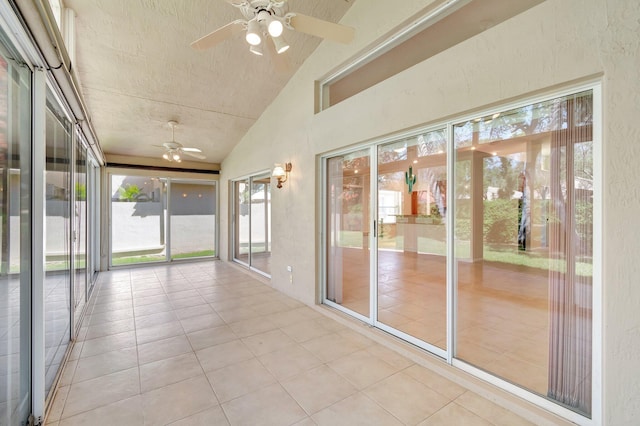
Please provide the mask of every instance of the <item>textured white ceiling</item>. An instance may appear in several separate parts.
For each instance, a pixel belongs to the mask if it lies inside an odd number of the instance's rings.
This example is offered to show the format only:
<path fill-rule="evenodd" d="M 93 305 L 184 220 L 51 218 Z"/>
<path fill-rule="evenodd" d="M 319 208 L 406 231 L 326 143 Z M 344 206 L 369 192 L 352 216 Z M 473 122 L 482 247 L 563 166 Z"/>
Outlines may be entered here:
<path fill-rule="evenodd" d="M 197 51 L 189 47 L 191 42 L 236 19 L 242 18 L 240 12 L 223 0 L 65 0 L 65 5 L 76 12 L 76 61 L 74 65 L 100 142 L 104 153 L 159 158 L 163 150 L 152 147 L 172 139 L 168 120 L 179 121 L 175 136 L 176 141 L 202 150 L 207 163 L 220 163 L 276 96 L 292 75 L 322 40 L 312 36 L 285 30 L 285 35 L 291 46 L 287 53 L 291 66 L 288 72 L 277 71 L 267 56 L 257 57 L 250 52 L 242 34 L 206 51 Z M 289 10 L 337 23 L 354 0 L 289 0 Z"/>

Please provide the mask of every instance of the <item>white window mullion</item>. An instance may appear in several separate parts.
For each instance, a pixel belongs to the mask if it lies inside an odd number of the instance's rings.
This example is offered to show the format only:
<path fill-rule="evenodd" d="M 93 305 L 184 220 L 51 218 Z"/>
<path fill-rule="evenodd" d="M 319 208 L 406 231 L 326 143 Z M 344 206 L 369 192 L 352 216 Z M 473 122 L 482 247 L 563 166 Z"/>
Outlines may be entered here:
<path fill-rule="evenodd" d="M 165 216 L 165 243 L 165 260 L 170 263 L 171 259 L 171 178 L 167 179 L 165 184 L 166 186 L 166 211 L 161 205 L 161 214 Z"/>
<path fill-rule="evenodd" d="M 370 168 L 370 236 L 369 240 L 370 250 L 370 279 L 371 283 L 370 302 L 370 324 L 375 325 L 378 320 L 378 234 L 380 231 L 380 224 L 378 216 L 378 174 L 377 145 L 371 147 L 369 160 Z"/>
<path fill-rule="evenodd" d="M 456 212 L 455 203 L 455 158 L 456 152 L 454 144 L 453 131 L 453 124 L 449 123 L 447 126 L 447 162 L 446 166 L 447 174 L 447 183 L 446 196 L 447 200 L 446 215 L 446 268 L 447 272 L 446 279 L 446 342 L 447 353 L 446 358 L 448 363 L 451 365 L 455 351 L 455 341 L 454 337 L 455 329 L 455 307 L 457 275 L 456 277 L 455 247 L 454 218 Z"/>
<path fill-rule="evenodd" d="M 593 198 L 593 280 L 592 297 L 593 303 L 592 328 L 592 418 L 595 424 L 604 424 L 603 401 L 603 305 L 604 300 L 602 271 L 603 249 L 603 159 L 603 133 L 602 88 L 598 83 L 593 88 L 593 171 L 593 181 L 594 187 Z"/>
<path fill-rule="evenodd" d="M 32 215 L 32 262 L 31 266 L 32 274 L 32 412 L 35 418 L 44 419 L 45 409 L 45 310 L 44 300 L 45 262 L 45 218 L 46 174 L 45 170 L 46 156 L 46 76 L 44 70 L 38 69 L 33 73 L 32 98 L 32 139 Z"/>

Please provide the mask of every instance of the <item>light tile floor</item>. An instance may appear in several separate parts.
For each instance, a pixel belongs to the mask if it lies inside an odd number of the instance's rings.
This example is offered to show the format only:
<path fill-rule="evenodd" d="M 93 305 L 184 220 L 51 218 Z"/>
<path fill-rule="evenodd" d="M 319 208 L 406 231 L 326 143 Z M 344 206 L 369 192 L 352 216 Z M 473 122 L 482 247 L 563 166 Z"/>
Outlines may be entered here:
<path fill-rule="evenodd" d="M 523 425 L 529 423 L 513 413 L 421 366 L 326 316 L 278 292 L 234 267 L 218 261 L 119 270 L 101 274 L 100 284 L 64 372 L 47 421 L 50 426 L 89 425 L 393 425 Z"/>

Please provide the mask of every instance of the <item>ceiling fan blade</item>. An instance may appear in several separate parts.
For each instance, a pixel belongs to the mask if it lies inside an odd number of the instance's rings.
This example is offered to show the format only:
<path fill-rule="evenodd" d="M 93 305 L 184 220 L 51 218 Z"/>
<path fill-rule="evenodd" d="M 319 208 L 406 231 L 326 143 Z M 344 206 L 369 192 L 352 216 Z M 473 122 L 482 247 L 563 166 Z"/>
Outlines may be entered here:
<path fill-rule="evenodd" d="M 202 159 L 206 159 L 206 156 L 203 155 L 195 152 L 184 151 L 186 150 L 182 149 L 182 152 L 187 155 L 195 158 Z"/>
<path fill-rule="evenodd" d="M 290 18 L 290 25 L 294 30 L 345 44 L 350 43 L 353 39 L 356 31 L 351 27 L 326 21 L 305 15 L 295 13 L 291 13 L 286 15 Z"/>
<path fill-rule="evenodd" d="M 190 152 L 199 153 L 203 152 L 201 150 L 197 148 L 187 147 L 182 147 L 181 149 L 185 152 Z"/>
<path fill-rule="evenodd" d="M 209 49 L 231 37 L 244 31 L 246 27 L 246 21 L 242 20 L 236 20 L 214 31 L 191 43 L 192 48 L 200 50 Z"/>
<path fill-rule="evenodd" d="M 235 7 L 239 7 L 243 6 L 248 5 L 248 2 L 245 0 L 226 0 L 227 2 L 228 3 Z"/>

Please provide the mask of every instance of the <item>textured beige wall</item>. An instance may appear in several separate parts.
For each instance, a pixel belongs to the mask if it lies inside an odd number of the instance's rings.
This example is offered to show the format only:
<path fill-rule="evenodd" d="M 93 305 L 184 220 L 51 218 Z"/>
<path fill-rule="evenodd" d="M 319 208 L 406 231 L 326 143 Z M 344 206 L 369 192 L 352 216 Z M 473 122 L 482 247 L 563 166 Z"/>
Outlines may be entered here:
<path fill-rule="evenodd" d="M 637 424 L 640 413 L 640 265 L 637 259 L 640 242 L 640 190 L 637 175 L 640 153 L 640 4 L 637 0 L 550 0 L 391 78 L 317 115 L 313 114 L 314 82 L 338 64 L 423 7 L 428 2 L 402 1 L 403 10 L 390 10 L 385 0 L 359 0 L 354 5 L 341 22 L 356 27 L 358 36 L 353 46 L 339 46 L 323 42 L 222 165 L 222 201 L 227 199 L 228 179 L 271 167 L 274 162 L 290 161 L 294 164 L 290 180 L 282 190 L 274 189 L 272 208 L 273 255 L 272 260 L 272 285 L 306 303 L 315 303 L 317 287 L 320 203 L 317 158 L 321 153 L 491 105 L 569 86 L 579 81 L 602 81 L 603 155 L 601 159 L 604 179 L 603 208 L 603 298 L 594 302 L 603 304 L 603 418 L 594 421 L 609 425 Z M 221 244 L 224 250 L 228 244 L 228 211 L 221 211 Z M 286 265 L 293 266 L 293 284 L 289 283 Z"/>

